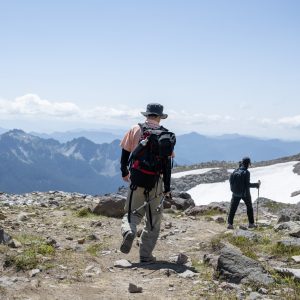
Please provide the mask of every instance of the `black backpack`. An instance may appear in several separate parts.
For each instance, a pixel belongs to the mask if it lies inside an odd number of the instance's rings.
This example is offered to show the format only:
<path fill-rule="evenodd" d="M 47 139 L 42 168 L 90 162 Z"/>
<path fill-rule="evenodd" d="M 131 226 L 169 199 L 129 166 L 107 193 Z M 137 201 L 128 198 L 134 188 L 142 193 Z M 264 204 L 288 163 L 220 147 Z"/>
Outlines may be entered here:
<path fill-rule="evenodd" d="M 176 142 L 175 134 L 162 127 L 155 129 L 148 127 L 147 124 L 138 124 L 141 128 L 142 133 L 140 141 L 138 145 L 131 155 L 129 160 L 130 164 L 130 177 L 132 185 L 135 186 L 143 187 L 148 190 L 153 188 L 158 180 L 160 175 L 163 174 L 164 186 L 164 191 L 166 192 L 170 191 L 170 184 L 172 164 L 171 158 Z"/>
<path fill-rule="evenodd" d="M 235 170 L 234 170 L 229 179 L 230 185 L 231 190 L 234 195 L 239 196 L 244 196 L 246 189 L 246 176 L 247 172 L 245 169 L 239 168 Z"/>

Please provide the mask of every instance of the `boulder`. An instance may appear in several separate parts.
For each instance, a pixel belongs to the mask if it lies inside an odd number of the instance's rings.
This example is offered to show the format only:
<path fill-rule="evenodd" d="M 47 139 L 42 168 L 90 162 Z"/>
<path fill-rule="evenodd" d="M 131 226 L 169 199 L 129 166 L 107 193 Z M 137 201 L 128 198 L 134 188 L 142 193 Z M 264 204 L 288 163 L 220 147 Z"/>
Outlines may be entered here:
<path fill-rule="evenodd" d="M 110 217 L 114 217 L 119 218 L 123 217 L 124 213 L 124 207 L 126 199 L 126 197 L 119 195 L 111 195 L 109 196 L 105 196 L 101 197 L 98 204 L 92 208 L 92 213 L 99 215 L 104 215 Z"/>
<path fill-rule="evenodd" d="M 250 258 L 245 256 L 238 250 L 231 247 L 226 246 L 220 250 L 220 254 L 217 265 L 216 272 L 216 276 L 219 276 L 220 278 L 233 283 L 252 283 L 264 285 L 268 285 L 274 282 L 273 278 L 264 270 L 260 263 Z"/>
<path fill-rule="evenodd" d="M 233 234 L 234 237 L 242 237 L 252 241 L 258 242 L 261 237 L 257 234 L 252 231 L 237 229 Z"/>
<path fill-rule="evenodd" d="M 189 208 L 190 207 L 194 207 L 195 205 L 194 201 L 191 198 L 187 199 L 174 197 L 170 199 L 166 199 L 170 204 L 175 206 L 177 210 L 185 210 Z"/>
<path fill-rule="evenodd" d="M 11 236 L 4 232 L 4 230 L 0 228 L 0 244 L 7 244 L 12 238 Z"/>
<path fill-rule="evenodd" d="M 284 275 L 291 276 L 294 280 L 299 281 L 300 281 L 300 269 L 286 268 L 275 268 L 275 270 L 279 273 Z"/>
<path fill-rule="evenodd" d="M 278 241 L 277 243 L 279 246 L 290 247 L 299 247 L 300 249 L 300 239 L 296 238 L 294 239 L 288 239 L 288 240 L 286 239 Z"/>

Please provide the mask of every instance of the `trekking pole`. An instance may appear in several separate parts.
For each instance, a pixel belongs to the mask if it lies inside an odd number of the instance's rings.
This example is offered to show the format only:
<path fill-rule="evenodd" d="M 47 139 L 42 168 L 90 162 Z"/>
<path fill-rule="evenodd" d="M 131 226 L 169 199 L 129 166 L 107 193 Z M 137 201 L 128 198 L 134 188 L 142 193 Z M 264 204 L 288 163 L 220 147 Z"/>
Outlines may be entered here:
<path fill-rule="evenodd" d="M 157 198 L 155 197 L 153 198 L 148 201 L 144 201 L 144 204 L 137 208 L 132 211 L 132 214 L 137 214 L 137 212 L 149 205 L 151 204 L 149 203 L 155 199 Z M 159 206 L 162 204 L 163 204 L 163 200 L 161 199 Z"/>
<path fill-rule="evenodd" d="M 256 213 L 256 226 L 258 223 L 258 217 L 259 203 L 259 196 L 260 184 L 260 180 L 257 182 L 259 183 L 258 190 L 257 204 L 256 207 L 257 208 Z"/>
<path fill-rule="evenodd" d="M 163 195 L 163 197 L 161 199 L 159 204 L 156 209 L 157 212 L 160 212 L 163 207 L 164 202 L 165 198 L 165 195 Z"/>

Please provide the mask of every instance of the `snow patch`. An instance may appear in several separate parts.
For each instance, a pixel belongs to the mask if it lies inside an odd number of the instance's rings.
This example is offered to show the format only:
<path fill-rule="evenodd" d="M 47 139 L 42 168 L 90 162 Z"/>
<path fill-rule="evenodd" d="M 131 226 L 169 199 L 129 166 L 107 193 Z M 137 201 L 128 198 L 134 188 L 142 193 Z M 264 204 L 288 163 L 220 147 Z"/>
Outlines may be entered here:
<path fill-rule="evenodd" d="M 190 175 L 203 174 L 211 170 L 216 169 L 218 168 L 204 168 L 202 169 L 198 169 L 186 171 L 176 173 L 172 174 L 172 178 L 180 178 L 184 176 Z"/>
<path fill-rule="evenodd" d="M 295 164 L 300 163 L 297 161 L 291 161 L 293 162 L 280 163 L 269 166 L 253 168 L 249 169 L 251 175 L 250 180 L 252 183 L 261 180 L 260 197 L 268 198 L 275 201 L 294 204 L 300 202 L 300 194 L 292 198 L 290 194 L 300 189 L 300 176 L 294 173 L 293 170 Z M 210 202 L 230 201 L 232 196 L 228 180 L 224 182 L 203 184 L 198 185 L 187 191 L 191 195 L 194 200 L 196 205 L 202 205 L 212 203 Z M 251 189 L 252 198 L 254 201 L 257 197 L 257 189 Z"/>

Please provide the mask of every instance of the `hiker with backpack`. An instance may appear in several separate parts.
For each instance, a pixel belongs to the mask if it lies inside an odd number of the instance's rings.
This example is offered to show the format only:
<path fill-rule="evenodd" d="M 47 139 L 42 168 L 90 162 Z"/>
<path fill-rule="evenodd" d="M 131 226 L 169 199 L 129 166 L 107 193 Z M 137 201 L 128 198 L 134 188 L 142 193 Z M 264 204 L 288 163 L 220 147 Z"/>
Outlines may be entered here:
<path fill-rule="evenodd" d="M 120 248 L 121 252 L 126 254 L 130 252 L 137 230 L 137 226 L 145 216 L 145 225 L 142 232 L 139 253 L 141 263 L 152 263 L 156 260 L 152 253 L 157 241 L 159 235 L 162 216 L 162 211 L 163 201 L 165 197 L 171 197 L 170 190 L 170 186 L 173 151 L 176 141 L 175 134 L 160 125 L 160 121 L 167 118 L 168 115 L 163 113 L 163 106 L 156 103 L 149 103 L 146 112 L 141 112 L 146 118 L 144 123 L 133 126 L 125 135 L 120 144 L 122 148 L 121 163 L 121 169 L 123 180 L 130 183 L 127 198 L 125 205 L 125 214 L 122 220 L 121 231 L 123 238 Z"/>
<path fill-rule="evenodd" d="M 261 182 L 259 181 L 256 183 L 250 183 L 250 173 L 248 169 L 251 164 L 251 161 L 249 157 L 244 157 L 240 163 L 239 161 L 239 167 L 235 170 L 233 172 L 230 176 L 230 187 L 232 192 L 232 196 L 229 214 L 228 217 L 228 229 L 234 229 L 233 224 L 234 217 L 239 204 L 241 199 L 245 202 L 247 209 L 247 214 L 249 223 L 247 228 L 252 228 L 256 227 L 254 221 L 254 216 L 252 203 L 250 191 L 250 188 L 255 188 L 259 189 Z"/>

